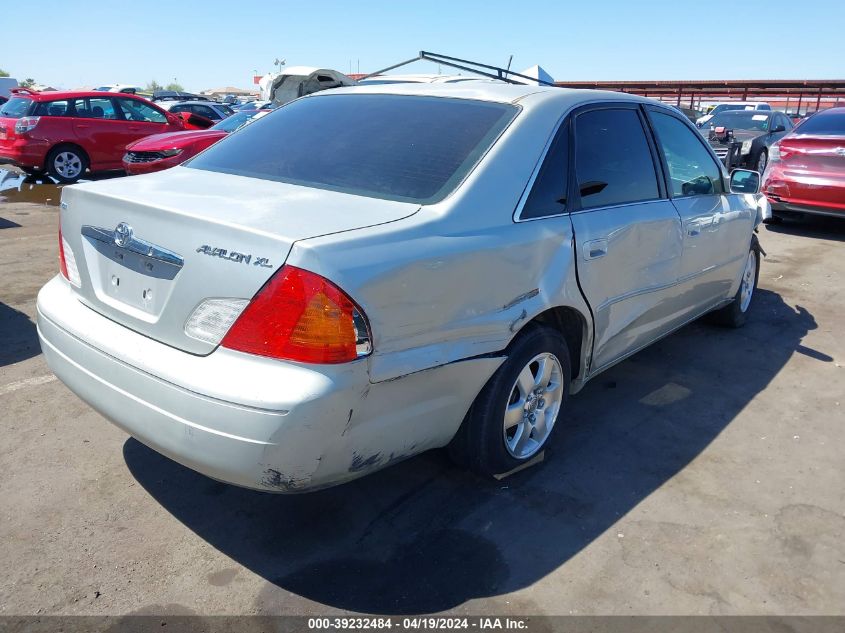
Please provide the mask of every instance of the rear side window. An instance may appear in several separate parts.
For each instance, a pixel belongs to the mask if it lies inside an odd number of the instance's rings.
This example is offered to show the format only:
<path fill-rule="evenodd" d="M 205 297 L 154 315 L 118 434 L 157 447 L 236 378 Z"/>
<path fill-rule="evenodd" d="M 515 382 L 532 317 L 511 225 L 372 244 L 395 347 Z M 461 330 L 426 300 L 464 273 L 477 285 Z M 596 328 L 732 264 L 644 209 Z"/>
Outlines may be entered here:
<path fill-rule="evenodd" d="M 657 136 L 668 166 L 670 181 L 670 190 L 673 196 L 711 195 L 722 193 L 723 189 L 720 169 L 699 139 L 700 135 L 687 127 L 684 123 L 669 115 L 651 111 L 651 116 Z"/>
<path fill-rule="evenodd" d="M 585 112 L 576 117 L 576 166 L 577 182 L 583 208 L 601 207 L 654 199 L 659 197 L 657 179 L 651 154 L 639 116 L 634 109 L 604 109 Z"/>
<path fill-rule="evenodd" d="M 816 114 L 806 119 L 798 126 L 796 131 L 798 134 L 827 135 L 840 136 L 845 135 L 845 109 L 832 113 Z"/>
<path fill-rule="evenodd" d="M 20 118 L 27 115 L 33 104 L 33 100 L 28 98 L 13 97 L 0 107 L 0 117 L 13 118 Z"/>
<path fill-rule="evenodd" d="M 39 103 L 36 109 L 35 114 L 39 116 L 55 116 L 57 117 L 72 116 L 72 112 L 69 107 L 69 100 L 56 100 L 58 101 L 43 102 Z"/>
<path fill-rule="evenodd" d="M 74 100 L 74 108 L 77 117 L 110 120 L 116 120 L 118 116 L 113 103 L 110 98 L 85 98 Z"/>
<path fill-rule="evenodd" d="M 441 200 L 453 190 L 492 144 L 518 111 L 513 105 L 460 99 L 390 95 L 326 95 L 301 99 L 290 103 L 222 140 L 188 163 L 188 167 L 333 190 L 371 197 L 428 204 Z"/>
<path fill-rule="evenodd" d="M 567 172 L 569 161 L 569 127 L 568 122 L 562 126 L 551 145 L 520 215 L 521 219 L 539 218 L 564 213 L 567 208 Z"/>

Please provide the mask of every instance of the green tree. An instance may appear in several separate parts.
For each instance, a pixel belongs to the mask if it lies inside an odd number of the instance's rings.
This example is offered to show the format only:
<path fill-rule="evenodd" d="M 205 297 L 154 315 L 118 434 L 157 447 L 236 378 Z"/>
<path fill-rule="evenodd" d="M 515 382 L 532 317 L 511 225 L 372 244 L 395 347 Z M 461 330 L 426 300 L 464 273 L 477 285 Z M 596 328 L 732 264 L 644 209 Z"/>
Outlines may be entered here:
<path fill-rule="evenodd" d="M 27 78 L 20 82 L 20 86 L 26 88 L 30 88 L 35 85 L 36 81 L 32 78 Z"/>
<path fill-rule="evenodd" d="M 163 87 L 154 80 L 150 80 L 152 81 L 148 82 L 145 91 L 151 93 L 157 91 L 162 90 Z"/>
<path fill-rule="evenodd" d="M 2 69 L 0 69 L 0 77 L 9 77 L 10 75 L 8 72 Z"/>
<path fill-rule="evenodd" d="M 180 84 L 176 82 L 171 82 L 164 88 L 167 90 L 175 91 L 180 92 L 184 92 L 184 89 L 181 84 Z"/>

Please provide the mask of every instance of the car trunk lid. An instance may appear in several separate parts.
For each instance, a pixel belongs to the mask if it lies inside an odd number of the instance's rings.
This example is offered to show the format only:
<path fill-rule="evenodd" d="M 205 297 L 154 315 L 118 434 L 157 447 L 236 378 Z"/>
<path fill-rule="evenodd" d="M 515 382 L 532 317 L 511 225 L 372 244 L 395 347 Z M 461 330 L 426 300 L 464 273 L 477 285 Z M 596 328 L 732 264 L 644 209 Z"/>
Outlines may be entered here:
<path fill-rule="evenodd" d="M 81 301 L 96 311 L 136 331 L 174 347 L 196 354 L 209 354 L 217 345 L 189 337 L 184 330 L 186 321 L 197 306 L 208 298 L 250 299 L 285 261 L 295 241 L 398 220 L 416 213 L 420 205 L 376 199 L 258 179 L 178 167 L 155 174 L 65 187 L 62 199 L 62 231 L 75 259 L 82 283 L 75 290 Z"/>
<path fill-rule="evenodd" d="M 782 139 L 779 143 L 781 168 L 790 171 L 796 171 L 806 175 L 816 175 L 820 176 L 841 175 L 845 170 L 845 136 L 809 136 L 797 135 Z"/>

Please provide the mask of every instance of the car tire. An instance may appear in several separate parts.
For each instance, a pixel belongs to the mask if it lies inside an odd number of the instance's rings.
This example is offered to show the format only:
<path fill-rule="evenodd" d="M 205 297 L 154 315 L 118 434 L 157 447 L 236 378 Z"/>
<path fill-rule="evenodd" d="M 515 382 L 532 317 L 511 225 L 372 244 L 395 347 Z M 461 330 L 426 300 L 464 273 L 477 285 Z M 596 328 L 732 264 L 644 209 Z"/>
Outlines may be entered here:
<path fill-rule="evenodd" d="M 474 401 L 449 449 L 453 460 L 484 476 L 493 476 L 507 473 L 530 461 L 541 453 L 560 424 L 560 416 L 568 397 L 571 378 L 570 356 L 566 340 L 559 331 L 546 326 L 530 325 L 519 336 L 512 345 L 504 362 L 489 380 Z"/>
<path fill-rule="evenodd" d="M 731 303 L 713 313 L 714 319 L 718 324 L 728 327 L 735 328 L 742 327 L 746 322 L 758 283 L 760 266 L 760 252 L 755 236 L 746 258 L 739 288 Z"/>
<path fill-rule="evenodd" d="M 85 173 L 89 164 L 89 160 L 85 152 L 79 147 L 72 145 L 61 145 L 52 149 L 47 156 L 46 164 L 46 168 L 49 175 L 64 184 L 70 184 L 78 181 Z"/>
<path fill-rule="evenodd" d="M 768 163 L 768 152 L 766 148 L 763 148 L 757 157 L 754 164 L 754 168 L 762 175 Z"/>

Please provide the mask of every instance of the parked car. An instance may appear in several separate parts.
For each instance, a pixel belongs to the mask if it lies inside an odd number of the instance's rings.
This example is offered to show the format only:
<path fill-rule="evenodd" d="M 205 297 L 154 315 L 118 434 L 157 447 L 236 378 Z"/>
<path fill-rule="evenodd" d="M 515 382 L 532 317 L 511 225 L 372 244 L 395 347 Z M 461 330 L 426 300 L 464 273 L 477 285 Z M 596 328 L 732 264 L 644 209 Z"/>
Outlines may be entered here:
<path fill-rule="evenodd" d="M 771 204 L 773 222 L 779 222 L 782 218 L 796 213 L 845 217 L 845 107 L 837 107 L 818 112 L 805 120 L 791 132 L 771 147 L 768 166 L 763 177 L 763 192 Z"/>
<path fill-rule="evenodd" d="M 11 163 L 30 173 L 45 171 L 59 182 L 70 183 L 77 181 L 89 169 L 93 172 L 122 169 L 121 161 L 126 145 L 151 134 L 189 129 L 190 125 L 180 116 L 168 113 L 145 99 L 129 94 L 113 94 L 94 91 L 86 92 L 37 92 L 24 89 L 15 89 L 11 99 L 0 108 L 0 163 Z"/>
<path fill-rule="evenodd" d="M 219 122 L 206 130 L 173 132 L 148 136 L 127 146 L 123 161 L 124 170 L 131 175 L 135 175 L 163 170 L 182 163 L 246 124 L 251 120 L 266 115 L 268 111 L 255 111 L 239 112 Z"/>
<path fill-rule="evenodd" d="M 153 91 L 151 100 L 155 102 L 162 101 L 201 101 L 205 102 L 212 101 L 209 97 L 192 93 L 182 91 L 164 90 Z"/>
<path fill-rule="evenodd" d="M 135 85 L 121 84 L 112 84 L 98 87 L 94 89 L 96 91 L 135 94 L 142 91 L 141 87 Z"/>
<path fill-rule="evenodd" d="M 714 116 L 703 128 L 709 132 L 707 136 L 709 143 L 721 160 L 726 161 L 733 147 L 733 154 L 730 161 L 732 167 L 745 167 L 762 173 L 765 169 L 769 156 L 771 146 L 794 128 L 791 118 L 780 112 L 738 111 L 725 111 Z"/>
<path fill-rule="evenodd" d="M 267 491 L 292 492 L 324 487 L 363 475 L 428 449 L 449 445 L 454 457 L 484 475 L 506 473 L 536 458 L 568 415 L 567 398 L 607 368 L 708 312 L 732 327 L 744 324 L 752 304 L 760 262 L 755 236 L 759 174 L 746 170 L 726 171 L 693 125 L 673 108 L 632 94 L 476 82 L 460 85 L 407 84 L 332 90 L 298 99 L 227 137 L 181 166 L 141 177 L 82 184 L 63 189 L 60 217 L 61 273 L 40 291 L 37 304 L 38 332 L 46 360 L 59 378 L 98 411 L 146 445 L 214 479 Z"/>
<path fill-rule="evenodd" d="M 216 122 L 224 119 L 232 115 L 234 111 L 229 105 L 207 101 L 185 101 L 181 102 L 171 101 L 162 101 L 158 103 L 162 108 L 172 113 L 188 112 L 202 116 Z"/>
<path fill-rule="evenodd" d="M 695 123 L 698 119 L 702 117 L 702 113 L 698 110 L 692 108 L 681 106 L 674 106 L 688 118 L 691 122 Z"/>
<path fill-rule="evenodd" d="M 700 127 L 709 122 L 714 116 L 723 112 L 738 110 L 749 111 L 770 111 L 771 107 L 768 103 L 762 102 L 726 102 L 717 104 L 710 109 L 707 113 L 696 120 L 696 125 Z"/>
<path fill-rule="evenodd" d="M 271 101 L 264 100 L 262 101 L 248 101 L 234 109 L 238 112 L 243 112 L 259 110 L 271 110 L 279 106 Z"/>

